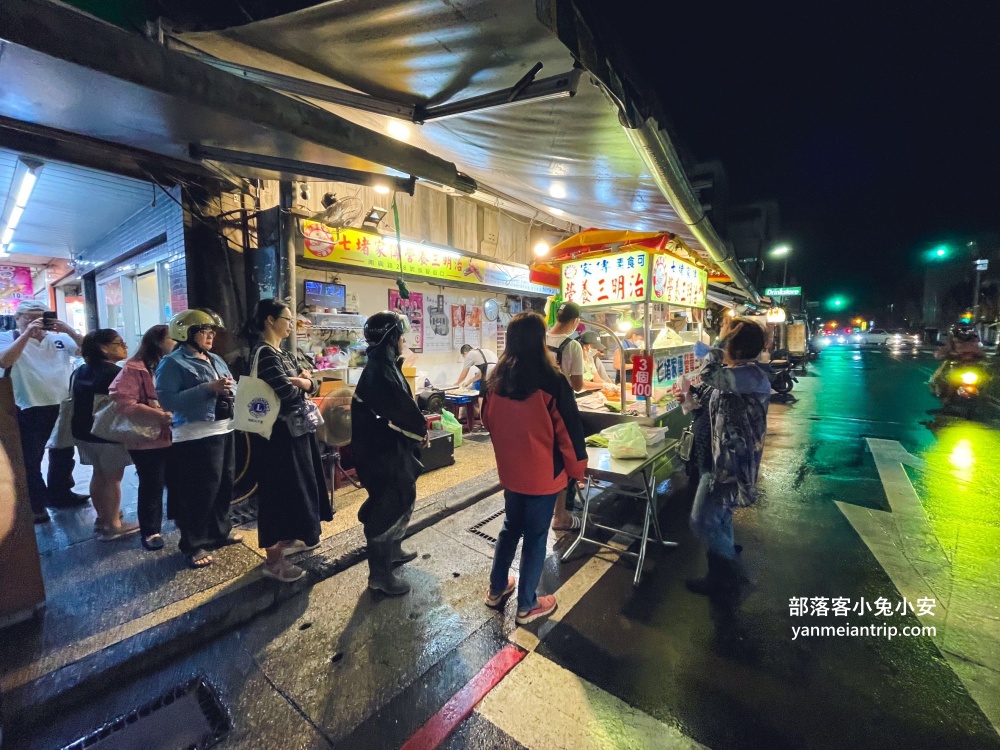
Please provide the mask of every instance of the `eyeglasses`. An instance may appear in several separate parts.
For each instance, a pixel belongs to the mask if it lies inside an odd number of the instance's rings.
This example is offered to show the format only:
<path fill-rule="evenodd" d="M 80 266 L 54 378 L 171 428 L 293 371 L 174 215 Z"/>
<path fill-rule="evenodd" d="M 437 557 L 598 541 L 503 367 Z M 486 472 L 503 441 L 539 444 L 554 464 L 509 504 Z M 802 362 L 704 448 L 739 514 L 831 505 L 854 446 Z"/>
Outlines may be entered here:
<path fill-rule="evenodd" d="M 292 318 L 290 317 L 284 316 L 280 316 L 276 319 L 281 320 L 286 320 L 290 322 L 294 322 Z"/>

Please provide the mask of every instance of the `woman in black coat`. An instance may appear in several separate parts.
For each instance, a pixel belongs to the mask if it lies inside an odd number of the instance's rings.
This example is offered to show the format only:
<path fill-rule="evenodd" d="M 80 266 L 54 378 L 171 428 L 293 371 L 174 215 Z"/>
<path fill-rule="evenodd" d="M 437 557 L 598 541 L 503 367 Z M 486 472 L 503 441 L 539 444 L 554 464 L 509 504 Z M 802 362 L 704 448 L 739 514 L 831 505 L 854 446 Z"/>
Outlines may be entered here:
<path fill-rule="evenodd" d="M 401 371 L 401 353 L 404 335 L 410 330 L 407 319 L 399 313 L 386 311 L 370 317 L 365 326 L 368 361 L 358 383 L 352 402 L 352 454 L 357 474 L 369 494 L 359 511 L 368 545 L 369 587 L 392 596 L 408 593 L 410 586 L 393 571 L 393 564 L 413 560 L 417 553 L 404 551 L 401 545 L 416 499 L 415 481 L 420 471 L 418 448 L 427 441 L 426 422 Z"/>

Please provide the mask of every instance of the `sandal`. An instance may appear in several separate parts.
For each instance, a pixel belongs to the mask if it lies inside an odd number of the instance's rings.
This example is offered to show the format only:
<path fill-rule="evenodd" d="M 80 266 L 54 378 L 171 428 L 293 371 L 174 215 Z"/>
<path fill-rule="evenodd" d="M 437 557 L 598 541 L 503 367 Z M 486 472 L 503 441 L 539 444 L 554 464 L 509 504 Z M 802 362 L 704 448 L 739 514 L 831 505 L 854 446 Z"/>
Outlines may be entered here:
<path fill-rule="evenodd" d="M 155 551 L 163 549 L 164 545 L 163 537 L 158 533 L 147 536 L 149 537 L 141 537 L 141 543 L 144 548 L 149 551 Z"/>
<path fill-rule="evenodd" d="M 305 570 L 286 561 L 282 558 L 278 564 L 273 566 L 269 565 L 266 561 L 262 564 L 262 574 L 284 583 L 289 583 L 297 581 L 306 575 Z"/>
<path fill-rule="evenodd" d="M 235 532 L 230 532 L 228 536 L 216 543 L 216 548 L 220 548 L 233 545 L 240 544 L 243 539 L 243 535 Z"/>
<path fill-rule="evenodd" d="M 513 576 L 509 576 L 507 586 L 500 594 L 495 594 L 488 588 L 485 600 L 486 606 L 495 608 L 501 605 L 504 599 L 513 593 L 516 587 L 516 581 Z"/>
<path fill-rule="evenodd" d="M 199 549 L 188 556 L 188 563 L 190 568 L 195 569 L 202 569 L 209 566 L 214 562 L 211 556 L 205 549 Z"/>
<path fill-rule="evenodd" d="M 570 532 L 579 531 L 582 527 L 582 520 L 577 516 L 572 516 L 572 520 L 570 526 L 553 526 L 551 530 L 558 532 Z"/>

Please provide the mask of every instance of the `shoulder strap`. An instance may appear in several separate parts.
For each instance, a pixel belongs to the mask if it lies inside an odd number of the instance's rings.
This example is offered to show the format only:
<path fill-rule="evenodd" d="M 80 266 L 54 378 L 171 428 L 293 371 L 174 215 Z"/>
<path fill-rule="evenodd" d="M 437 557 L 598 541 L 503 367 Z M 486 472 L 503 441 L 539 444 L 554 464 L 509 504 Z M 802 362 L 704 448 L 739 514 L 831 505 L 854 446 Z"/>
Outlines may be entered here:
<path fill-rule="evenodd" d="M 253 363 L 248 376 L 256 378 L 257 374 L 259 359 L 261 353 L 266 344 L 263 344 L 258 346 L 256 351 L 254 355 Z"/>

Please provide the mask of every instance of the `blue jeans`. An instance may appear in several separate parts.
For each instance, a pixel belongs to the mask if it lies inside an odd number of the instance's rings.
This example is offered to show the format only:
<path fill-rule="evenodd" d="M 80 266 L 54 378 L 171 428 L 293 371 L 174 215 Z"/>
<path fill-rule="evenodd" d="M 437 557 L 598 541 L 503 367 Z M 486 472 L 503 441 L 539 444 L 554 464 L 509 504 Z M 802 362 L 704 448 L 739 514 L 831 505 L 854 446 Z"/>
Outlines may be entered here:
<path fill-rule="evenodd" d="M 498 594 L 507 588 L 509 570 L 515 555 L 519 538 L 524 537 L 520 563 L 520 574 L 518 584 L 518 612 L 527 612 L 535 608 L 537 601 L 536 591 L 544 565 L 548 532 L 553 515 L 557 495 L 530 495 L 504 490 L 506 518 L 497 539 L 490 581 L 491 593 Z"/>
<path fill-rule="evenodd" d="M 731 560 L 736 558 L 732 521 L 732 510 L 723 504 L 727 492 L 717 485 L 713 491 L 709 489 L 711 474 L 701 474 L 690 517 L 690 527 L 697 537 L 707 546 L 709 551 Z"/>

